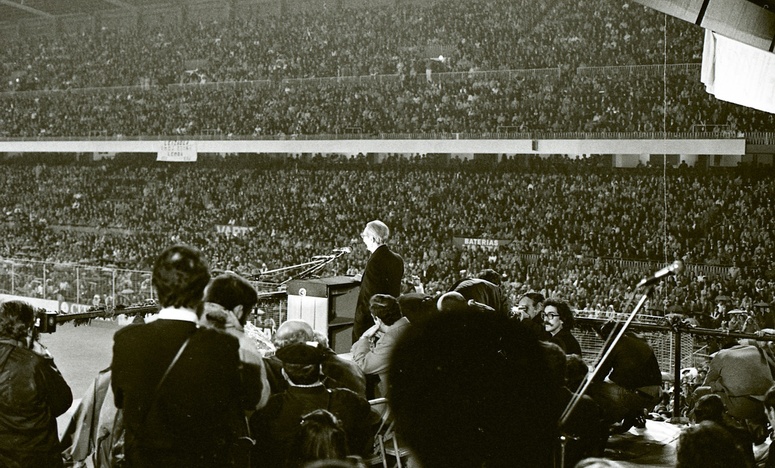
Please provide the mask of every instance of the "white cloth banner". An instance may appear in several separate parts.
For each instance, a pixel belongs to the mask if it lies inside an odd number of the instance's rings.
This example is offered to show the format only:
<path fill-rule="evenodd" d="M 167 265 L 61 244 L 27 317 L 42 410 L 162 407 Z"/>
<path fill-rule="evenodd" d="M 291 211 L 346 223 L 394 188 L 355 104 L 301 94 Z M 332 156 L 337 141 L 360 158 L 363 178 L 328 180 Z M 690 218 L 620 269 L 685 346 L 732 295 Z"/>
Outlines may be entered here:
<path fill-rule="evenodd" d="M 775 54 L 742 43 L 725 37 L 706 29 L 703 55 L 701 81 L 706 85 L 706 91 L 721 100 L 769 112 L 775 114 Z"/>
<path fill-rule="evenodd" d="M 161 146 L 157 153 L 157 161 L 178 162 L 196 162 L 197 158 L 197 151 L 195 142 L 182 140 L 170 140 L 168 141 L 162 141 Z"/>

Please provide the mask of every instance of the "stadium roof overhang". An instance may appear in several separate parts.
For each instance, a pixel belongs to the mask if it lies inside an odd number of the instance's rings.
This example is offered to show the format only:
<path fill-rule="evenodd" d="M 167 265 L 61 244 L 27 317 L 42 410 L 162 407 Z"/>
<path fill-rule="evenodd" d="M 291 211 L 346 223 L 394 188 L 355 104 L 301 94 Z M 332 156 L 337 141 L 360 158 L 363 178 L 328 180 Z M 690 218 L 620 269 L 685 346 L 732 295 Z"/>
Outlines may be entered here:
<path fill-rule="evenodd" d="M 639 3 L 656 10 L 702 27 L 742 43 L 771 52 L 775 49 L 775 0 L 635 0 Z"/>

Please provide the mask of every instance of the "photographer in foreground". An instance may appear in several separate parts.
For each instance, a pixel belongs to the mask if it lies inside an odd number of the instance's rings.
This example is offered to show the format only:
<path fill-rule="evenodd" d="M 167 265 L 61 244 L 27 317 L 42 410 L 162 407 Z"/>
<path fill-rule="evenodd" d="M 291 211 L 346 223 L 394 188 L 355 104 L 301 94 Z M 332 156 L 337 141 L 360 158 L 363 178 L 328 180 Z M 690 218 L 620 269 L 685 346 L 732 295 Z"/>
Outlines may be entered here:
<path fill-rule="evenodd" d="M 72 403 L 72 391 L 54 364 L 52 357 L 44 347 L 34 340 L 35 330 L 35 310 L 30 304 L 20 301 L 0 302 L 0 466 L 11 468 L 54 468 L 63 466 L 58 436 L 56 417 L 66 412 Z"/>

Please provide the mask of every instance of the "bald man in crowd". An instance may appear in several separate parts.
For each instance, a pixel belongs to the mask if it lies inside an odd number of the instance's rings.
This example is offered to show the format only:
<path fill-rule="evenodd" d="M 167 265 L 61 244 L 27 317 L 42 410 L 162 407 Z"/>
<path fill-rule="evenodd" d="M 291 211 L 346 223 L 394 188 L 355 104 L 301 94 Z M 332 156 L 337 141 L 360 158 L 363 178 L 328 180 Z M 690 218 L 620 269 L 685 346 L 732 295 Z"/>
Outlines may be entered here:
<path fill-rule="evenodd" d="M 310 324 L 302 320 L 288 320 L 279 326 L 273 339 L 273 343 L 278 351 L 284 347 L 296 343 L 319 342 L 322 346 L 323 359 L 321 364 L 323 377 L 323 384 L 328 388 L 346 388 L 365 398 L 366 392 L 366 379 L 364 374 L 354 362 L 340 357 L 325 343 L 320 343 L 322 340 L 318 338 Z M 288 389 L 288 383 L 282 373 L 283 362 L 275 356 L 264 357 L 269 382 L 272 394 L 280 393 Z"/>

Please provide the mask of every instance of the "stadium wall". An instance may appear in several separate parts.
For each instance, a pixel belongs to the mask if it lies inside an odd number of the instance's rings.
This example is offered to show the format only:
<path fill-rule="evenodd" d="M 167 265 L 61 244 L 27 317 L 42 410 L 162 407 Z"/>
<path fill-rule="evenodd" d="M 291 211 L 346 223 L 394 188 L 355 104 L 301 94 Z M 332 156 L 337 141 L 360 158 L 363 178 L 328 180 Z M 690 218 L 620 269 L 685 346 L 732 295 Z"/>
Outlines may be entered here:
<path fill-rule="evenodd" d="M 70 141 L 54 140 L 38 141 L 0 141 L 0 153 L 46 152 L 51 153 L 153 153 L 189 159 L 199 153 L 218 153 L 222 154 L 241 153 L 337 153 L 341 154 L 376 153 L 444 153 L 473 154 L 477 153 L 500 154 L 561 154 L 576 155 L 609 154 L 628 159 L 635 157 L 646 160 L 653 154 L 664 154 L 688 156 L 707 155 L 735 157 L 739 160 L 746 152 L 746 142 L 744 138 L 726 139 L 649 140 L 639 139 L 578 139 L 574 140 L 546 139 L 456 139 L 451 134 L 449 139 L 293 140 L 137 140 L 92 140 Z"/>

